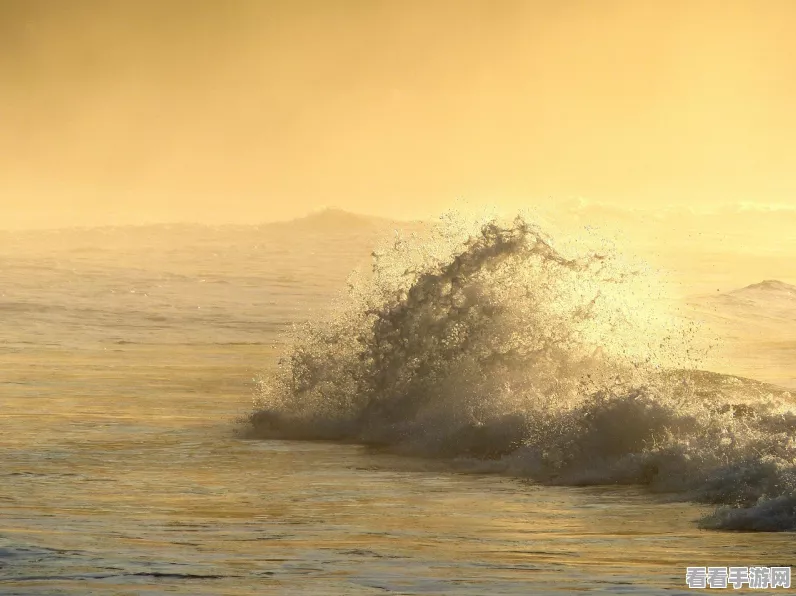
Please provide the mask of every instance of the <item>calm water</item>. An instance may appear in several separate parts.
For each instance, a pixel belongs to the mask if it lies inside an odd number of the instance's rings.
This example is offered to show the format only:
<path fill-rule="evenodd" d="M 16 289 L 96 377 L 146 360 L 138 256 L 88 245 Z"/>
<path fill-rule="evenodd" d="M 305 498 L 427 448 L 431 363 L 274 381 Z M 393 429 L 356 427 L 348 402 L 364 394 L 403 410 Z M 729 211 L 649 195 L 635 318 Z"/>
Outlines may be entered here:
<path fill-rule="evenodd" d="M 634 489 L 540 487 L 515 479 L 448 472 L 436 464 L 372 452 L 363 447 L 320 443 L 241 440 L 234 432 L 236 418 L 250 410 L 252 377 L 274 365 L 279 331 L 311 309 L 321 310 L 372 238 L 367 233 L 289 243 L 277 229 L 112 231 L 3 237 L 0 265 L 3 275 L 0 305 L 4 326 L 0 342 L 0 516 L 0 594 L 532 594 L 601 591 L 608 593 L 675 594 L 683 591 L 686 565 L 792 565 L 794 549 L 791 534 L 738 534 L 698 531 L 695 522 L 707 508 L 668 501 Z"/>

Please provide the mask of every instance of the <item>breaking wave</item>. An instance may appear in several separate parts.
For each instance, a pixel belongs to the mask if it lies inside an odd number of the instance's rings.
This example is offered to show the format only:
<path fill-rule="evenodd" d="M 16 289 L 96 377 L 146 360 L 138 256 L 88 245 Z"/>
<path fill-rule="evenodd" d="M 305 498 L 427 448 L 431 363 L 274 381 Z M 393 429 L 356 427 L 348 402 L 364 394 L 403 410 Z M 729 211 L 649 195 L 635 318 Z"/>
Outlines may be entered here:
<path fill-rule="evenodd" d="M 352 279 L 349 294 L 331 319 L 295 328 L 291 348 L 274 374 L 260 379 L 255 409 L 249 419 L 252 435 L 263 438 L 340 440 L 383 446 L 400 453 L 448 459 L 480 471 L 524 476 L 540 482 L 574 485 L 620 483 L 645 485 L 654 490 L 720 506 L 700 523 L 707 528 L 770 531 L 796 529 L 796 410 L 789 394 L 779 388 L 744 379 L 698 370 L 705 351 L 696 340 L 696 328 L 675 315 L 645 268 L 628 264 L 610 247 L 582 237 L 557 244 L 522 216 L 507 224 L 494 219 L 469 224 L 451 216 L 425 236 L 402 239 L 374 254 L 372 271 Z"/>

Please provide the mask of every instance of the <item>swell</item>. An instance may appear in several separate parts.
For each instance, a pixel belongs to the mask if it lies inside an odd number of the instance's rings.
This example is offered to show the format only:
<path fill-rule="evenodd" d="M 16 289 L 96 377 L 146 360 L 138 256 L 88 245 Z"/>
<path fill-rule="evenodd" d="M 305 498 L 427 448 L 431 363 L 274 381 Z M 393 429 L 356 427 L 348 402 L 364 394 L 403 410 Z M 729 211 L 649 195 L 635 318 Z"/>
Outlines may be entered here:
<path fill-rule="evenodd" d="M 330 320 L 298 327 L 276 373 L 261 378 L 255 410 L 249 418 L 252 437 L 338 440 L 380 445 L 399 453 L 469 462 L 474 469 L 529 477 L 540 482 L 577 485 L 616 483 L 637 484 L 719 506 L 715 514 L 702 520 L 703 527 L 752 530 L 796 530 L 796 446 L 791 438 L 796 428 L 796 410 L 788 392 L 762 383 L 697 370 L 701 349 L 693 328 L 674 317 L 651 279 L 603 246 L 596 250 L 583 241 L 561 241 L 561 247 L 520 216 L 512 222 L 485 221 L 473 227 L 451 220 L 424 239 L 401 240 L 374 255 L 373 270 L 351 282 L 350 294 Z"/>

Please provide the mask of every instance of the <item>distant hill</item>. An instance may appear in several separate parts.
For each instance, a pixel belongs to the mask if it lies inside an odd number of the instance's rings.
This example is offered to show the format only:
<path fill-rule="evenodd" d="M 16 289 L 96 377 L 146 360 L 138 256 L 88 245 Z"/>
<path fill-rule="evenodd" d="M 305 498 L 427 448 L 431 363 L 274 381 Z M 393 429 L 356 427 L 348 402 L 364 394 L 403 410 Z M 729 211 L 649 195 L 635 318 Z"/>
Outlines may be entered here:
<path fill-rule="evenodd" d="M 388 236 L 396 229 L 409 233 L 421 230 L 427 225 L 421 222 L 399 221 L 353 213 L 333 208 L 320 211 L 292 220 L 254 224 L 230 224 L 212 225 L 192 223 L 167 223 L 123 226 L 79 227 L 56 229 L 13 231 L 0 231 L 0 254 L 11 252 L 60 252 L 86 249 L 133 250 L 181 245 L 256 244 L 270 241 L 289 242 L 293 239 L 298 242 L 330 240 L 344 238 L 348 250 L 353 254 L 369 255 L 378 241 Z"/>
<path fill-rule="evenodd" d="M 390 220 L 383 218 L 358 214 L 335 208 L 328 208 L 323 210 L 311 213 L 305 216 L 285 221 L 276 222 L 266 225 L 281 226 L 288 226 L 310 228 L 335 229 L 353 229 L 367 227 L 383 227 L 392 224 Z"/>

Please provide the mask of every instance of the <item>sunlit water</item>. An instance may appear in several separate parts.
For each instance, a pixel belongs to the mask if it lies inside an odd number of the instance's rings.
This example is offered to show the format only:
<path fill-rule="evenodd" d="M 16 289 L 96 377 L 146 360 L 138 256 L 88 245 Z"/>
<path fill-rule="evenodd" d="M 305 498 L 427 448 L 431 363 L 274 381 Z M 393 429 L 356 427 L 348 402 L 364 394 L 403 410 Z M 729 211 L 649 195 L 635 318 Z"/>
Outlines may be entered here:
<path fill-rule="evenodd" d="M 276 332 L 307 307 L 321 308 L 354 260 L 343 238 L 305 251 L 315 253 L 317 271 L 302 270 L 310 260 L 274 240 L 262 247 L 239 231 L 185 239 L 178 249 L 132 241 L 130 246 L 97 252 L 86 239 L 82 251 L 37 252 L 23 245 L 7 244 L 2 259 L 0 377 L 0 594 L 532 594 L 601 591 L 608 593 L 673 594 L 685 591 L 686 565 L 793 565 L 792 535 L 784 533 L 745 534 L 698 531 L 695 521 L 710 508 L 670 501 L 634 488 L 541 487 L 519 479 L 451 472 L 437 463 L 375 452 L 365 447 L 315 442 L 255 441 L 236 438 L 234 420 L 250 411 L 253 375 L 274 365 Z"/>

